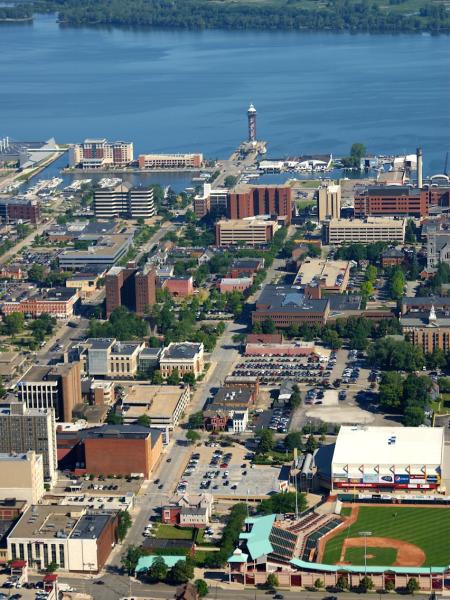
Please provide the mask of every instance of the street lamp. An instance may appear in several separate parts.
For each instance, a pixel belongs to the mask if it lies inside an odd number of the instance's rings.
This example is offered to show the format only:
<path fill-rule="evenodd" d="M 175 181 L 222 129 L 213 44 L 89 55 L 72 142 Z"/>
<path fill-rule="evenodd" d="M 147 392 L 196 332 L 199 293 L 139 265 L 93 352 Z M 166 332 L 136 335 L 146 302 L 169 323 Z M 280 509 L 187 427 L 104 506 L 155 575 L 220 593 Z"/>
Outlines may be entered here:
<path fill-rule="evenodd" d="M 364 537 L 364 557 L 365 573 L 366 578 L 367 576 L 367 537 L 371 537 L 372 533 L 371 531 L 361 531 L 360 530 L 359 535 Z"/>

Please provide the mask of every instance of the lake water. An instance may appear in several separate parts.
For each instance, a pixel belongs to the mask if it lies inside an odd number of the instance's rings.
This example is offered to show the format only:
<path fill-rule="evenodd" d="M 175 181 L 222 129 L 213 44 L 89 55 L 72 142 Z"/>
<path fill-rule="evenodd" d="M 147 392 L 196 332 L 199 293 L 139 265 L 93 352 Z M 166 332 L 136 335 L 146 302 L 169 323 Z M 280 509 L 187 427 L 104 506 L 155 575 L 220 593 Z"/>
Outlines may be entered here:
<path fill-rule="evenodd" d="M 449 134 L 450 50 L 449 38 L 424 35 L 375 36 L 325 33 L 182 31 L 59 28 L 53 16 L 40 17 L 31 25 L 0 25 L 0 136 L 7 135 L 15 139 L 44 139 L 53 136 L 60 142 L 75 142 L 87 137 L 134 140 L 136 152 L 201 151 L 208 158 L 225 157 L 246 137 L 246 108 L 253 101 L 258 111 L 258 138 L 268 140 L 268 157 L 318 152 L 346 153 L 354 141 L 363 142 L 372 153 L 394 153 L 413 152 L 418 144 L 423 146 L 426 172 L 442 172 L 446 153 L 450 148 Z"/>

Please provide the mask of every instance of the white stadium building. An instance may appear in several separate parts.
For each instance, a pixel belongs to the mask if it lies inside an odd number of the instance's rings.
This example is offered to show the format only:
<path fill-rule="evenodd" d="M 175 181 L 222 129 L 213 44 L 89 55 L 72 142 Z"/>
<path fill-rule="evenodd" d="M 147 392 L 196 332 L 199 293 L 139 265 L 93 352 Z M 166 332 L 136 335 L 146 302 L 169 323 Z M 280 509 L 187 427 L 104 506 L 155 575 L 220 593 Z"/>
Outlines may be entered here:
<path fill-rule="evenodd" d="M 412 489 L 435 489 L 440 486 L 442 470 L 444 445 L 444 428 L 439 428 L 342 426 L 338 435 L 332 460 L 331 475 L 332 489 L 358 489 L 375 488 L 385 491 Z"/>

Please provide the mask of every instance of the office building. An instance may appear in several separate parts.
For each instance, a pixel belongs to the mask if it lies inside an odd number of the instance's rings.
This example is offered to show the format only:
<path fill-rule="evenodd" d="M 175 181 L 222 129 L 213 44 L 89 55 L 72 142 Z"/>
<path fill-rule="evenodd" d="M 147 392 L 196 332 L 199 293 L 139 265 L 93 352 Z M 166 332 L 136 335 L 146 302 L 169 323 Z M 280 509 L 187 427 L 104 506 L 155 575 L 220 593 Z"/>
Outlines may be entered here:
<path fill-rule="evenodd" d="M 81 391 L 81 366 L 79 361 L 69 363 L 60 364 L 53 366 L 32 366 L 17 383 L 18 398 L 29 408 L 42 409 L 53 408 L 58 421 L 71 422 L 73 407 L 82 402 Z"/>
<path fill-rule="evenodd" d="M 316 287 L 329 292 L 340 293 L 344 293 L 348 286 L 351 265 L 349 261 L 339 260 L 332 260 L 306 257 L 301 264 L 293 283 L 294 287 Z"/>
<path fill-rule="evenodd" d="M 203 156 L 201 153 L 181 154 L 143 154 L 139 155 L 139 169 L 153 169 L 157 170 L 174 169 L 200 169 L 203 165 Z"/>
<path fill-rule="evenodd" d="M 279 227 L 276 221 L 269 220 L 255 217 L 240 219 L 219 220 L 216 224 L 216 246 L 220 247 L 225 246 L 225 247 L 240 244 L 255 246 L 264 246 L 270 243 Z"/>
<path fill-rule="evenodd" d="M 153 191 L 152 187 L 134 187 L 129 184 L 121 183 L 113 188 L 100 188 L 95 190 L 94 195 L 94 210 L 96 217 L 105 219 L 120 218 L 152 218 L 155 214 L 155 209 Z"/>
<path fill-rule="evenodd" d="M 57 473 L 56 432 L 54 409 L 46 409 L 29 408 L 19 401 L 0 407 L 0 453 L 22 453 L 32 450 L 43 457 L 44 471 L 45 480 L 52 484 L 56 481 Z"/>
<path fill-rule="evenodd" d="M 218 189 L 212 189 L 211 184 L 205 183 L 203 186 L 203 192 L 195 196 L 193 202 L 194 208 L 194 212 L 197 218 L 201 219 L 209 213 L 213 216 L 224 216 L 227 214 L 228 200 L 228 190 L 224 188 Z"/>
<path fill-rule="evenodd" d="M 228 192 L 228 212 L 227 216 L 231 219 L 241 219 L 263 215 L 270 215 L 282 220 L 287 224 L 291 222 L 293 206 L 292 199 L 292 189 L 288 186 L 273 186 L 257 185 L 253 186 L 246 184 L 240 184 Z"/>
<path fill-rule="evenodd" d="M 78 505 L 53 505 L 33 505 L 23 515 L 8 536 L 8 559 L 26 561 L 29 567 L 38 571 L 44 570 L 52 563 L 56 563 L 59 571 L 65 571 L 81 573 L 95 573 L 101 570 L 117 541 L 118 510 L 90 510 Z"/>
<path fill-rule="evenodd" d="M 341 201 L 341 185 L 325 185 L 320 187 L 317 193 L 317 210 L 319 222 L 324 221 L 326 219 L 333 218 L 340 219 Z"/>
<path fill-rule="evenodd" d="M 113 310 L 120 306 L 124 306 L 142 317 L 150 306 L 156 303 L 156 281 L 155 270 L 148 265 L 141 269 L 134 267 L 113 267 L 107 272 L 105 280 L 106 296 L 106 316 L 109 317 Z"/>
<path fill-rule="evenodd" d="M 84 169 L 98 169 L 114 167 L 124 167 L 133 161 L 133 143 L 121 141 L 111 142 L 104 138 L 97 139 L 85 139 L 83 143 L 74 145 L 69 148 L 69 167 L 80 167 Z"/>
<path fill-rule="evenodd" d="M 34 225 L 38 224 L 40 222 L 41 214 L 40 210 L 41 206 L 40 202 L 36 199 L 3 198 L 0 201 L 0 219 L 6 223 L 20 221 L 27 221 Z"/>
<path fill-rule="evenodd" d="M 107 474 L 126 476 L 134 475 L 149 479 L 161 457 L 163 447 L 162 433 L 159 429 L 146 427 L 133 423 L 122 425 L 104 425 L 73 431 L 64 431 L 57 434 L 58 455 L 60 468 L 65 468 L 73 470 L 80 475 L 87 473 L 96 475 Z"/>
<path fill-rule="evenodd" d="M 178 424 L 190 401 L 190 390 L 188 386 L 184 386 L 136 384 L 124 388 L 123 411 L 124 423 L 132 423 L 138 420 L 140 416 L 145 416 L 149 418 L 151 426 L 163 430 L 173 430 Z"/>
<path fill-rule="evenodd" d="M 354 211 L 355 217 L 376 216 L 399 216 L 422 217 L 428 215 L 428 196 L 427 191 L 415 188 L 399 186 L 381 186 L 377 187 L 369 187 L 355 196 L 354 203 Z"/>
<path fill-rule="evenodd" d="M 336 441 L 331 468 L 332 488 L 373 488 L 390 490 L 403 489 L 434 489 L 439 486 L 442 472 L 444 441 L 444 428 L 391 427 L 373 427 L 341 426 Z"/>
<path fill-rule="evenodd" d="M 160 368 L 162 376 L 166 379 L 176 368 L 180 377 L 187 373 L 191 373 L 197 378 L 203 372 L 204 364 L 204 348 L 203 343 L 184 342 L 180 343 L 173 342 L 163 349 L 160 359 Z"/>
<path fill-rule="evenodd" d="M 72 317 L 74 313 L 74 308 L 79 300 L 78 290 L 67 288 L 59 288 L 41 289 L 33 288 L 29 290 L 22 291 L 16 296 L 14 292 L 4 296 L 0 302 L 1 311 L 4 315 L 8 315 L 14 312 L 19 312 L 35 318 L 43 314 L 48 314 L 60 319 L 68 319 Z"/>
<path fill-rule="evenodd" d="M 120 260 L 128 251 L 132 245 L 133 241 L 133 233 L 125 233 L 103 236 L 91 244 L 87 250 L 64 250 L 58 257 L 59 266 L 64 269 L 70 270 L 81 269 L 106 269 L 110 267 Z"/>
<path fill-rule="evenodd" d="M 19 500 L 24 500 L 31 504 L 39 503 L 45 491 L 44 482 L 44 473 L 43 456 L 31 450 L 25 453 L 18 453 L 14 452 L 6 453 L 0 453 L 0 496 L 2 499 L 9 498 L 15 498 Z"/>
<path fill-rule="evenodd" d="M 303 291 L 286 285 L 266 285 L 256 303 L 256 310 L 252 312 L 252 323 L 261 323 L 267 320 L 271 320 L 278 329 L 288 328 L 291 325 L 300 325 L 304 323 L 324 325 L 328 318 L 330 311 L 330 303 L 329 299 L 312 299 L 307 297 Z"/>
<path fill-rule="evenodd" d="M 92 377 L 115 378 L 127 378 L 134 377 L 139 369 L 139 357 L 146 345 L 142 342 L 126 342 L 118 341 L 114 338 L 90 338 L 84 343 L 80 349 L 80 359 L 84 372 Z"/>
<path fill-rule="evenodd" d="M 447 353 L 450 349 L 450 318 L 448 310 L 438 310 L 432 305 L 429 310 L 418 310 L 408 312 L 400 317 L 400 322 L 403 334 L 413 345 L 418 346 L 423 350 L 424 354 L 431 354 L 435 350 L 440 349 Z"/>
<path fill-rule="evenodd" d="M 348 243 L 360 243 L 367 244 L 381 241 L 395 243 L 403 243 L 405 237 L 406 219 L 385 218 L 375 217 L 373 218 L 369 217 L 365 219 L 332 219 L 324 223 L 323 230 L 324 243 L 332 245 L 338 245 Z"/>

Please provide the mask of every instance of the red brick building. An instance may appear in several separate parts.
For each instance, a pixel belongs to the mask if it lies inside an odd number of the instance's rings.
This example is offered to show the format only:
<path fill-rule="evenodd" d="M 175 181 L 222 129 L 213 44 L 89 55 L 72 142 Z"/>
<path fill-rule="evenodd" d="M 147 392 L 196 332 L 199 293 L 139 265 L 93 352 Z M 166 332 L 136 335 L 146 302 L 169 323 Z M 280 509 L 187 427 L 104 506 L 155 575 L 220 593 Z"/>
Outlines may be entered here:
<path fill-rule="evenodd" d="M 120 306 L 125 306 L 130 310 L 136 312 L 139 316 L 145 315 L 146 307 L 155 304 L 156 300 L 156 277 L 154 269 L 138 269 L 132 265 L 125 267 L 112 267 L 108 272 L 105 279 L 106 299 L 106 316 L 109 317 L 113 310 Z"/>
<path fill-rule="evenodd" d="M 241 219 L 261 215 L 275 215 L 279 217 L 284 217 L 287 224 L 291 223 L 292 211 L 292 188 L 285 186 L 254 186 L 240 185 L 228 193 L 228 217 L 231 219 Z"/>
<path fill-rule="evenodd" d="M 19 312 L 36 317 L 45 314 L 49 314 L 57 318 L 67 319 L 73 316 L 74 307 L 79 299 L 78 291 L 70 288 L 54 288 L 47 290 L 42 290 L 30 296 L 23 299 L 5 299 L 1 305 L 1 311 L 5 316 L 14 312 Z"/>
<path fill-rule="evenodd" d="M 34 200 L 22 200 L 11 198 L 13 199 L 2 199 L 0 202 L 0 216 L 2 220 L 6 222 L 19 220 L 28 221 L 33 224 L 39 223 L 40 219 L 40 210 L 41 206 L 40 203 Z"/>
<path fill-rule="evenodd" d="M 175 297 L 183 298 L 193 294 L 194 293 L 193 278 L 192 276 L 181 276 L 179 277 L 173 277 L 164 281 L 162 285 L 163 289 L 167 289 L 172 296 Z"/>
<path fill-rule="evenodd" d="M 428 214 L 428 191 L 401 186 L 384 186 L 382 187 L 375 187 L 367 189 L 355 196 L 354 203 L 354 213 L 355 217 L 375 216 L 400 216 L 423 217 Z"/>

